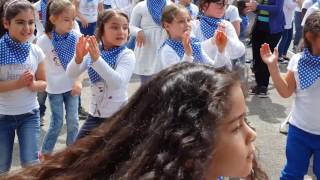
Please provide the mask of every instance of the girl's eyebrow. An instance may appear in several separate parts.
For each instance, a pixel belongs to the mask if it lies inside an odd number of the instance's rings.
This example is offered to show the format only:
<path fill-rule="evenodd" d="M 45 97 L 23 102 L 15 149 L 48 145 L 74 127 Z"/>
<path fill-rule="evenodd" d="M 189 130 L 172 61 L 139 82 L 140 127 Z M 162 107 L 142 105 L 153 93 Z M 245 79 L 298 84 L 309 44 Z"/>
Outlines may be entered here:
<path fill-rule="evenodd" d="M 245 117 L 246 115 L 245 111 L 244 113 L 243 113 L 240 115 L 236 117 L 232 118 L 230 119 L 232 120 L 227 121 L 227 124 L 231 124 L 240 119 L 241 118 Z"/>

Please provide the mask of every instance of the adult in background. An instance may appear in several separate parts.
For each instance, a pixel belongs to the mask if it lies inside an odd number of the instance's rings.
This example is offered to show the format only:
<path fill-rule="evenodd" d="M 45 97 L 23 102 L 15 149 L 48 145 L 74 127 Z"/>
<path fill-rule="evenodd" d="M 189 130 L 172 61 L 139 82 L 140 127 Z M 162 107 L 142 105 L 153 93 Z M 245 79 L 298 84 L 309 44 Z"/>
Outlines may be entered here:
<path fill-rule="evenodd" d="M 257 15 L 256 19 L 256 23 L 253 28 L 252 35 L 252 43 L 253 65 L 253 70 L 255 75 L 256 85 L 257 86 L 253 87 L 251 93 L 259 96 L 260 97 L 268 97 L 268 89 L 270 73 L 269 73 L 267 65 L 263 63 L 260 54 L 260 48 L 263 43 L 268 43 L 273 50 L 277 45 L 282 35 L 282 32 L 284 28 L 285 22 L 284 14 L 283 9 L 284 0 L 261 0 L 261 2 L 254 1 L 246 3 L 247 9 L 249 11 L 254 11 Z"/>

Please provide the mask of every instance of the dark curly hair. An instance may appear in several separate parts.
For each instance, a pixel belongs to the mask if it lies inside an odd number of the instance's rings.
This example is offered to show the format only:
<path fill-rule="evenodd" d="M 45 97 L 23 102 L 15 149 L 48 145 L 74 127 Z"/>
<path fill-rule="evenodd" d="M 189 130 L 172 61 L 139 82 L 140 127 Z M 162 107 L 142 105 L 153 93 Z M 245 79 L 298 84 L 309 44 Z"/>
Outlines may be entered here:
<path fill-rule="evenodd" d="M 180 63 L 162 71 L 154 78 L 139 89 L 130 100 L 128 104 L 94 130 L 87 136 L 79 140 L 61 152 L 56 154 L 41 164 L 30 167 L 16 174 L 7 177 L 7 179 L 115 179 L 157 179 L 162 180 L 197 179 L 203 179 L 206 168 L 210 160 L 210 155 L 214 149 L 216 128 L 218 123 L 223 120 L 230 110 L 231 105 L 229 99 L 231 88 L 239 82 L 236 76 L 223 70 L 215 70 L 213 66 L 189 63 Z"/>

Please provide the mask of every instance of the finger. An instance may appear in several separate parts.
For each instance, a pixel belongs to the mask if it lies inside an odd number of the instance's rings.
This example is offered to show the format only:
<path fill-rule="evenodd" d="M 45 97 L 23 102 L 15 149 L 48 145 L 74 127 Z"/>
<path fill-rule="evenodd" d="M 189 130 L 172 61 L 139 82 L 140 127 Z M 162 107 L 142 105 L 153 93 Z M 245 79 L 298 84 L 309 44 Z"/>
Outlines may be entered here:
<path fill-rule="evenodd" d="M 274 48 L 274 54 L 277 58 L 279 54 L 278 52 L 278 48 Z"/>

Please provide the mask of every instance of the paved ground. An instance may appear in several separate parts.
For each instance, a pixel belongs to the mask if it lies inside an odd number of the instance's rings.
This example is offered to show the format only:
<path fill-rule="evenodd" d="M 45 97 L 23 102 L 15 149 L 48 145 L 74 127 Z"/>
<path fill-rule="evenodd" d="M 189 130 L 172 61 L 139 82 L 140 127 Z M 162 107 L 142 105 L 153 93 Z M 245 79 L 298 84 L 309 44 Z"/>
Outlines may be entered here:
<path fill-rule="evenodd" d="M 250 96 L 247 98 L 248 112 L 248 120 L 256 129 L 258 136 L 256 142 L 259 156 L 261 163 L 271 180 L 279 179 L 280 172 L 285 163 L 285 148 L 286 136 L 279 133 L 279 128 L 280 124 L 286 117 L 291 108 L 292 98 L 286 99 L 281 98 L 274 90 L 271 83 L 270 90 L 270 94 L 269 98 L 264 98 L 262 99 L 256 96 Z M 55 149 L 58 150 L 65 147 L 66 128 L 64 127 L 59 138 Z M 89 87 L 84 87 L 82 97 L 82 101 L 85 108 L 88 109 L 89 96 Z M 13 169 L 19 168 L 18 144 L 16 143 L 14 148 Z M 132 94 L 139 86 L 138 78 L 133 78 L 129 88 L 129 94 Z M 45 117 L 46 121 L 46 125 L 42 128 L 41 135 L 41 142 L 48 128 L 50 114 L 50 110 L 48 110 Z M 252 75 L 249 75 L 249 81 L 251 85 L 253 81 Z M 247 56 L 250 60 L 251 55 L 249 50 L 247 50 Z M 285 65 L 281 65 L 281 69 L 285 70 L 286 69 Z M 304 179 L 311 179 L 309 176 Z M 80 121 L 81 125 L 84 121 Z"/>

